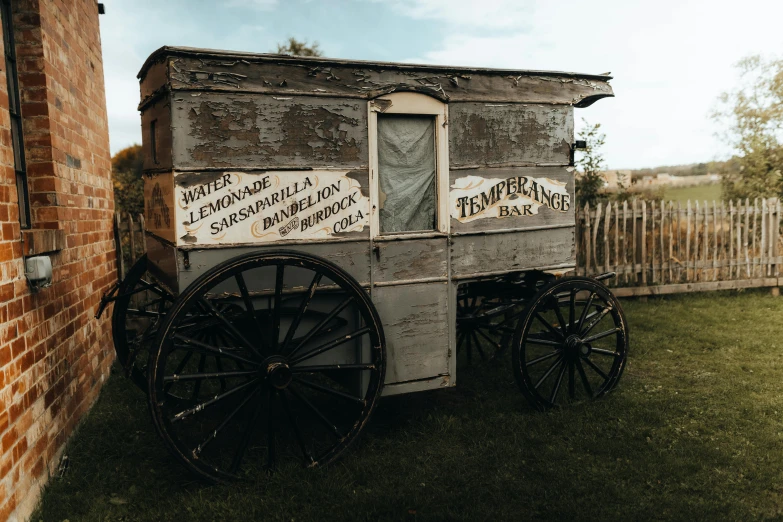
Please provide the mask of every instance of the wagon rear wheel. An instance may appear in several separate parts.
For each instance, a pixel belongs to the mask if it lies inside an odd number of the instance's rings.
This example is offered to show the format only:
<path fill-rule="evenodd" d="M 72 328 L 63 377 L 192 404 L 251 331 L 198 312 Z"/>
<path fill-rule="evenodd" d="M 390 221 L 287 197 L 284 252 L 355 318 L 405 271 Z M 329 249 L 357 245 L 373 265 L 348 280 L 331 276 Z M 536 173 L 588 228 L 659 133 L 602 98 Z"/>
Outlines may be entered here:
<path fill-rule="evenodd" d="M 357 436 L 370 416 L 383 386 L 385 363 L 385 346 L 381 322 L 368 295 L 350 275 L 326 260 L 299 252 L 252 253 L 223 262 L 196 280 L 177 299 L 159 331 L 150 363 L 149 391 L 151 408 L 156 427 L 172 453 L 198 476 L 215 481 L 231 480 L 287 463 L 298 462 L 310 467 L 332 462 Z"/>
<path fill-rule="evenodd" d="M 117 359 L 133 382 L 143 390 L 147 391 L 147 380 L 146 369 L 150 345 L 154 341 L 158 326 L 174 299 L 172 295 L 152 278 L 148 272 L 148 258 L 144 254 L 131 268 L 119 288 L 112 315 L 112 332 Z"/>
<path fill-rule="evenodd" d="M 617 385 L 625 366 L 628 348 L 628 326 L 618 301 L 608 288 L 595 280 L 583 277 L 567 277 L 553 282 L 542 289 L 529 304 L 516 329 L 512 353 L 515 377 L 521 389 L 533 406 L 543 410 L 570 401 L 599 397 L 610 391 Z"/>

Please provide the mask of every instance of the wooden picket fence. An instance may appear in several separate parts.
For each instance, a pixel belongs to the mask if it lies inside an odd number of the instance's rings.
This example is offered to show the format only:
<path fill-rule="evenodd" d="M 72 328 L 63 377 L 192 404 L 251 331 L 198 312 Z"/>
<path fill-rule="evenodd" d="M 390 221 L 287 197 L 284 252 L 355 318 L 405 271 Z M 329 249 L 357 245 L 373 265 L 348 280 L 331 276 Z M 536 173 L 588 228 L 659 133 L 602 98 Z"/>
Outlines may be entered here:
<path fill-rule="evenodd" d="M 140 214 L 134 216 L 129 213 L 122 213 L 116 212 L 114 218 L 114 227 L 115 243 L 117 251 L 117 264 L 118 276 L 121 280 L 139 258 L 146 253 L 146 244 L 144 215 Z"/>
<path fill-rule="evenodd" d="M 776 198 L 739 201 L 678 203 L 637 200 L 620 203 L 615 202 L 577 209 L 576 222 L 577 275 L 594 275 L 614 270 L 618 276 L 607 282 L 618 296 L 636 296 L 757 287 L 777 287 L 783 284 L 780 271 L 783 264 L 781 238 L 781 202 Z M 116 214 L 114 223 L 119 275 L 123 277 L 137 259 L 146 252 L 144 215 Z"/>
<path fill-rule="evenodd" d="M 620 296 L 637 296 L 694 291 L 756 287 L 778 287 L 781 262 L 781 202 L 776 198 L 739 201 L 679 203 L 634 200 L 630 202 L 599 204 L 593 209 L 587 205 L 577 211 L 577 274 L 590 275 L 613 271 L 619 275 L 608 284 L 617 287 L 615 291 Z"/>

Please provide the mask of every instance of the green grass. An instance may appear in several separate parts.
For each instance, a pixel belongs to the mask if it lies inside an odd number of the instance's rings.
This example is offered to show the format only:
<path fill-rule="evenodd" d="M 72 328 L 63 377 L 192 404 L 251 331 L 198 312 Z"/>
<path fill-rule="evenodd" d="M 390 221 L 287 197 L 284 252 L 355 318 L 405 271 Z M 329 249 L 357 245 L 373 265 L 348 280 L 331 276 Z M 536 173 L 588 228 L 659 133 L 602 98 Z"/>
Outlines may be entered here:
<path fill-rule="evenodd" d="M 288 466 L 253 483 L 213 487 L 196 482 L 171 459 L 154 433 L 143 394 L 117 375 L 111 378 L 94 408 L 66 450 L 71 464 L 64 478 L 51 480 L 34 520 L 56 521 L 141 520 L 297 520 L 734 520 L 783 519 L 783 300 L 761 292 L 707 294 L 624 302 L 631 330 L 631 350 L 624 378 L 611 396 L 544 414 L 531 411 L 516 388 L 508 359 L 460 371 L 457 389 L 384 399 L 360 440 L 336 465 L 311 471 Z"/>
<path fill-rule="evenodd" d="M 722 195 L 721 185 L 717 183 L 695 186 L 689 187 L 665 188 L 664 193 L 664 199 L 667 201 L 675 201 L 685 205 L 689 199 L 694 206 L 697 199 L 701 203 L 706 200 L 711 205 L 713 200 L 717 202 L 721 201 Z"/>

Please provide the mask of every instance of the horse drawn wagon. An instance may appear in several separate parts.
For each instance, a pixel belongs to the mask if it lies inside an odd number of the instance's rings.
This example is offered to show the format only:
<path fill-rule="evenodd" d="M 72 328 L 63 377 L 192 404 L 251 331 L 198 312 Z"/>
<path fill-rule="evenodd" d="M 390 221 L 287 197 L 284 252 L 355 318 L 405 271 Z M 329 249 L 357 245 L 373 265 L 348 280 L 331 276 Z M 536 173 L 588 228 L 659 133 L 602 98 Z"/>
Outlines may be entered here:
<path fill-rule="evenodd" d="M 291 458 L 311 466 L 331 462 L 354 440 L 368 420 L 380 396 L 456 386 L 457 365 L 510 350 L 514 374 L 523 394 L 537 410 L 604 394 L 616 386 L 624 367 L 628 345 L 627 326 L 618 302 L 598 278 L 562 277 L 575 267 L 573 136 L 573 110 L 613 94 L 607 76 L 364 62 L 165 47 L 151 54 L 140 72 L 148 251 L 104 302 L 114 300 L 113 329 L 118 359 L 133 380 L 147 391 L 154 424 L 171 452 L 194 473 L 209 480 L 228 480 Z"/>

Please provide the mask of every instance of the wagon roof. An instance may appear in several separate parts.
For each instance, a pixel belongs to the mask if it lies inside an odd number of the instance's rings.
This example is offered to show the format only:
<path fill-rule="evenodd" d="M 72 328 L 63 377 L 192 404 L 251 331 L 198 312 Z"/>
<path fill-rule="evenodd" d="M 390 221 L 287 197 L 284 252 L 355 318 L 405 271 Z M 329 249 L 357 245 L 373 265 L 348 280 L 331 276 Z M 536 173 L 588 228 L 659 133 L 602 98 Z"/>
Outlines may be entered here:
<path fill-rule="evenodd" d="M 305 65 L 310 64 L 342 66 L 356 65 L 364 68 L 389 70 L 412 71 L 453 72 L 462 73 L 481 73 L 493 75 L 542 76 L 605 81 L 611 80 L 613 76 L 575 73 L 571 72 L 473 67 L 402 63 L 396 62 L 384 62 L 293 56 L 281 54 L 271 54 L 171 46 L 163 46 L 152 53 L 144 63 L 137 76 L 140 80 L 146 73 L 147 69 L 163 55 L 195 56 L 200 57 L 223 59 L 233 59 L 260 62 L 286 63 L 294 65 Z"/>

